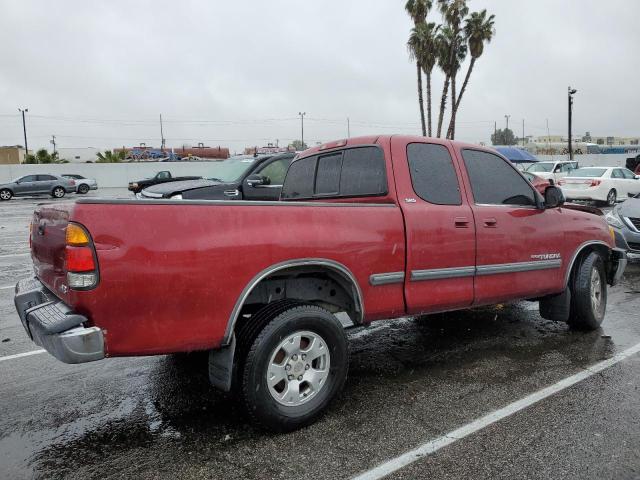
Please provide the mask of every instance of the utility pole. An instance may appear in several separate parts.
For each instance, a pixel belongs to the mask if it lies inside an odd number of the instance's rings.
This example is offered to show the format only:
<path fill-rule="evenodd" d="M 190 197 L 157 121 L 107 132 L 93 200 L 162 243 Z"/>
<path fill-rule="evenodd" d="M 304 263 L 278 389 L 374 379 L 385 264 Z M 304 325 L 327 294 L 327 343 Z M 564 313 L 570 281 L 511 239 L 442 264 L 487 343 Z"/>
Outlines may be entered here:
<path fill-rule="evenodd" d="M 569 85 L 568 90 L 568 145 L 569 159 L 573 161 L 572 137 L 572 117 L 573 95 L 578 92 L 576 89 L 572 89 Z"/>
<path fill-rule="evenodd" d="M 22 116 L 23 128 L 24 135 L 25 151 L 25 159 L 27 155 L 28 157 L 28 147 L 27 140 L 26 127 L 25 116 L 25 112 L 28 112 L 28 108 L 26 109 L 22 109 L 18 108 L 19 112 L 21 112 Z"/>
<path fill-rule="evenodd" d="M 348 116 L 347 119 L 347 137 L 350 138 L 350 120 Z"/>
<path fill-rule="evenodd" d="M 523 118 L 522 123 L 522 145 L 524 148 L 525 142 L 525 121 Z"/>
<path fill-rule="evenodd" d="M 509 119 L 511 115 L 505 115 L 506 123 L 506 128 L 508 131 L 509 127 Z"/>
<path fill-rule="evenodd" d="M 52 138 L 51 143 L 53 146 L 53 153 L 55 156 L 56 150 L 56 143 L 55 139 L 56 139 L 55 135 L 52 135 Z"/>
<path fill-rule="evenodd" d="M 495 143 L 491 142 L 495 145 L 496 145 L 498 141 L 497 134 L 497 121 L 494 121 L 494 141 Z"/>
<path fill-rule="evenodd" d="M 165 139 L 163 133 L 163 127 L 162 116 L 160 113 L 159 117 L 160 119 L 160 123 L 161 141 L 161 150 L 164 151 L 165 147 Z"/>
<path fill-rule="evenodd" d="M 306 112 L 299 112 L 299 115 L 301 119 L 301 141 L 302 145 L 301 148 L 304 148 L 304 117 L 306 114 Z"/>

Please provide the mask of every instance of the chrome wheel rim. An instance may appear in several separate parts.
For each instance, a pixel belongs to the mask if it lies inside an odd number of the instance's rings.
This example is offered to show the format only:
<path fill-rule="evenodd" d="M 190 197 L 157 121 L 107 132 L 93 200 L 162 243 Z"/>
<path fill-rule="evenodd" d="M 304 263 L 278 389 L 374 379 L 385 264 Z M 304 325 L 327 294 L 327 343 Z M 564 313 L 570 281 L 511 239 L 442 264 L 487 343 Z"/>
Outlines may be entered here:
<path fill-rule="evenodd" d="M 608 203 L 609 205 L 613 205 L 615 202 L 615 192 L 611 191 L 608 196 Z"/>
<path fill-rule="evenodd" d="M 270 395 L 280 404 L 286 406 L 296 406 L 304 404 L 316 396 L 326 386 L 330 365 L 330 352 L 324 339 L 316 333 L 309 331 L 299 331 L 291 334 L 281 341 L 271 354 L 266 374 L 266 379 Z"/>
<path fill-rule="evenodd" d="M 11 197 L 10 196 L 9 192 L 5 191 L 1 191 L 3 192 L 0 192 L 0 198 L 2 198 L 3 200 L 7 200 Z"/>
<path fill-rule="evenodd" d="M 595 314 L 599 314 L 602 304 L 603 289 L 602 282 L 600 274 L 598 270 L 594 268 L 591 273 L 591 293 L 590 291 L 591 303 L 592 309 Z"/>
<path fill-rule="evenodd" d="M 59 188 L 54 190 L 54 196 L 59 198 L 63 196 L 63 190 Z"/>

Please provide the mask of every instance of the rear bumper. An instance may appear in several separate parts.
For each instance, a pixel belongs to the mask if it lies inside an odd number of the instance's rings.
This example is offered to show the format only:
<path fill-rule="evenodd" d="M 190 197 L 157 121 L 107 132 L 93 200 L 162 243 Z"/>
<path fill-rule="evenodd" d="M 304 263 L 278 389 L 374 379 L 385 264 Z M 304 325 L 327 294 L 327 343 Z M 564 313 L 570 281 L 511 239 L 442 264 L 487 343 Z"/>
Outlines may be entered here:
<path fill-rule="evenodd" d="M 104 336 L 102 330 L 97 327 L 85 327 L 88 318 L 73 312 L 71 308 L 57 298 L 36 278 L 28 278 L 20 281 L 16 284 L 14 302 L 24 328 L 29 337 L 38 345 L 42 347 L 59 360 L 65 363 L 75 364 L 104 359 Z"/>

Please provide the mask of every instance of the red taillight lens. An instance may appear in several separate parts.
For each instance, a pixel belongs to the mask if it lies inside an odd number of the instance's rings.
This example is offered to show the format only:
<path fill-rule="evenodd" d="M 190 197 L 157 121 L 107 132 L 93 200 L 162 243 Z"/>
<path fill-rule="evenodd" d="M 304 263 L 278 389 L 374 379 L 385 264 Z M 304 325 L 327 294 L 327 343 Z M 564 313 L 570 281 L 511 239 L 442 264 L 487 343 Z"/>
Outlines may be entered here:
<path fill-rule="evenodd" d="M 96 270 L 92 249 L 89 247 L 80 247 L 66 246 L 66 270 L 70 272 L 86 272 Z"/>
<path fill-rule="evenodd" d="M 567 182 L 564 180 L 558 180 L 557 182 L 557 186 L 558 185 L 560 186 L 565 184 Z"/>
<path fill-rule="evenodd" d="M 594 187 L 595 186 L 599 186 L 601 184 L 601 180 L 591 180 L 590 182 L 590 186 Z"/>

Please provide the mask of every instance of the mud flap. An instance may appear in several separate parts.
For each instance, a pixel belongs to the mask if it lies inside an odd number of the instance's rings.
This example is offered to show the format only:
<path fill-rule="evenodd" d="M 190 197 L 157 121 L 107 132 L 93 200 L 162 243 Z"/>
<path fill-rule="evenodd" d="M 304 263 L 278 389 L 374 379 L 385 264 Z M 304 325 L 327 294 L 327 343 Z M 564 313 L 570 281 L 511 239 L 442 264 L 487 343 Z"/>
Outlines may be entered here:
<path fill-rule="evenodd" d="M 571 293 L 569 287 L 564 292 L 558 295 L 543 298 L 539 302 L 539 310 L 542 317 L 546 319 L 561 322 L 565 322 L 569 319 L 571 300 Z"/>
<path fill-rule="evenodd" d="M 208 370 L 210 383 L 215 387 L 226 392 L 231 390 L 233 375 L 233 367 L 236 344 L 235 334 L 233 335 L 229 345 L 220 349 L 210 351 L 208 361 Z"/>

